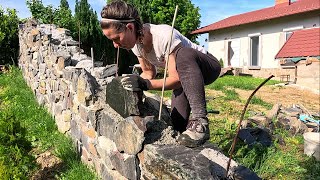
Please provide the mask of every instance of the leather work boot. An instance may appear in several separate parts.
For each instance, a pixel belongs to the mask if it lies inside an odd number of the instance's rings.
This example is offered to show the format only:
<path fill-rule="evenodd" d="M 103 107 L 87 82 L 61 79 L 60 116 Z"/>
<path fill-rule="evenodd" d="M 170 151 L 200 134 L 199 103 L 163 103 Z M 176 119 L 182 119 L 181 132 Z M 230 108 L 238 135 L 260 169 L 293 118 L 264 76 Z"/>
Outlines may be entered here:
<path fill-rule="evenodd" d="M 187 130 L 182 133 L 179 137 L 178 140 L 179 144 L 183 145 L 187 147 L 197 147 L 201 145 L 207 140 L 211 137 L 210 136 L 208 124 L 208 119 L 206 118 L 201 118 L 197 119 L 190 119 L 187 126 Z"/>

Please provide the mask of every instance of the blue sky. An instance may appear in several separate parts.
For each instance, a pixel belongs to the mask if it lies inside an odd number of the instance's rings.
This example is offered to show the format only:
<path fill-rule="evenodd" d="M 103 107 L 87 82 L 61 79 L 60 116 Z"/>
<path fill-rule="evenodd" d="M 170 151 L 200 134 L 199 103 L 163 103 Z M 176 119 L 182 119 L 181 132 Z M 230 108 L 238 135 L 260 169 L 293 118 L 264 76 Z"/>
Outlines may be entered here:
<path fill-rule="evenodd" d="M 234 15 L 259 9 L 272 6 L 274 5 L 275 0 L 191 0 L 194 5 L 200 8 L 201 19 L 201 27 L 205 26 L 223 19 L 228 17 Z M 26 5 L 25 0 L 0 0 L 0 5 L 4 8 L 15 8 L 18 12 L 18 17 L 23 18 L 30 17 L 31 15 Z M 89 3 L 94 10 L 99 14 L 102 8 L 106 4 L 106 0 L 88 0 Z M 59 6 L 60 0 L 42 0 L 43 4 L 47 5 L 51 4 L 55 7 Z M 198 39 L 201 45 L 207 46 L 204 40 L 207 38 L 208 34 L 202 34 Z M 75 0 L 68 0 L 71 9 L 74 9 Z"/>

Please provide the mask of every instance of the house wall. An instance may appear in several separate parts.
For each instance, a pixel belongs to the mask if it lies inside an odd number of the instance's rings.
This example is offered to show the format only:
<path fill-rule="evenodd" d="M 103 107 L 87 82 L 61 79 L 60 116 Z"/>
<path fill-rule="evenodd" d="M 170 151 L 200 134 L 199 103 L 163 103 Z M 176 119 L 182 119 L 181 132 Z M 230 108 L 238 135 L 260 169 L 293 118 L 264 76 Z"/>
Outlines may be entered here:
<path fill-rule="evenodd" d="M 209 35 L 208 51 L 214 55 L 219 59 L 223 59 L 225 67 L 227 66 L 228 52 L 228 41 L 235 39 L 240 38 L 240 62 L 238 63 L 241 67 L 246 69 L 250 64 L 250 39 L 249 34 L 261 33 L 260 38 L 259 59 L 261 68 L 279 68 L 280 66 L 278 60 L 275 60 L 275 56 L 281 48 L 285 42 L 285 32 L 282 31 L 287 28 L 291 28 L 301 26 L 305 28 L 319 27 L 319 12 L 313 12 L 306 15 L 296 15 L 279 19 L 256 23 L 220 30 L 210 32 Z"/>

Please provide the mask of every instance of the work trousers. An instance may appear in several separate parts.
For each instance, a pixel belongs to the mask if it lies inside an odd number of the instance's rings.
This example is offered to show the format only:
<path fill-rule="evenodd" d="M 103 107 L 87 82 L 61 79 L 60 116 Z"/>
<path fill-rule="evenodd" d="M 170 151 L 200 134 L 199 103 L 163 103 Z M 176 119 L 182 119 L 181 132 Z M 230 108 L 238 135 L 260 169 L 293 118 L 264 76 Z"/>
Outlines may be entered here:
<path fill-rule="evenodd" d="M 181 85 L 180 89 L 174 89 L 172 94 L 171 115 L 172 120 L 174 129 L 181 132 L 185 131 L 189 120 L 190 112 L 192 112 L 192 116 L 191 118 L 195 119 L 199 118 L 203 118 L 207 116 L 205 93 L 205 89 L 204 86 L 210 84 L 216 80 L 219 76 L 221 69 L 220 63 L 214 56 L 209 53 L 205 54 L 197 50 L 190 48 L 179 48 L 176 53 L 176 67 L 179 77 Z"/>

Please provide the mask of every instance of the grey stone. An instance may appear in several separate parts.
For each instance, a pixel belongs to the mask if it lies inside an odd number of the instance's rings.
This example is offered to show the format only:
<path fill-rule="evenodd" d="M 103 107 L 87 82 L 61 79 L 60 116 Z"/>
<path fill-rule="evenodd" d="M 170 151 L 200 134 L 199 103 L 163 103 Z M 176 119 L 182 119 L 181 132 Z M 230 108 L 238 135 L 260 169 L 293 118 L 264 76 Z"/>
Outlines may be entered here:
<path fill-rule="evenodd" d="M 80 127 L 77 122 L 78 120 L 78 118 L 76 117 L 72 117 L 72 119 L 70 123 L 70 127 L 71 135 L 72 139 L 77 139 L 75 140 L 81 141 L 81 134 Z"/>
<path fill-rule="evenodd" d="M 92 67 L 92 61 L 90 57 L 90 59 L 86 59 L 79 61 L 75 67 L 78 68 L 83 68 L 87 70 L 89 72 L 93 71 L 92 70 L 93 65 Z"/>
<path fill-rule="evenodd" d="M 97 129 L 97 122 L 100 121 L 98 120 L 102 118 L 102 110 L 103 110 L 102 108 L 94 107 L 90 109 L 88 113 L 88 120 L 91 124 L 94 129 Z"/>
<path fill-rule="evenodd" d="M 110 65 L 105 66 L 107 67 L 96 67 L 95 66 L 94 71 L 93 73 L 96 78 L 103 79 L 108 77 L 111 76 L 115 75 L 117 71 L 117 66 L 114 64 Z"/>
<path fill-rule="evenodd" d="M 196 180 L 200 180 L 205 179 L 207 180 L 212 179 L 219 180 L 218 176 L 213 171 L 212 165 L 209 160 L 203 155 L 198 152 L 191 149 L 183 146 L 169 145 L 149 145 L 144 146 L 143 155 L 139 157 L 141 157 L 140 162 L 142 165 L 142 174 L 152 174 L 158 179 L 183 179 L 187 180 L 189 179 Z"/>
<path fill-rule="evenodd" d="M 282 113 L 288 116 L 294 117 L 298 117 L 300 113 L 301 115 L 302 111 L 300 108 L 282 108 L 281 110 L 281 114 Z"/>
<path fill-rule="evenodd" d="M 137 157 L 134 155 L 130 155 L 123 153 L 117 152 L 113 152 L 110 157 L 112 163 L 115 168 L 120 174 L 129 179 L 136 180 L 138 180 L 140 176 L 140 171 L 139 169 Z"/>
<path fill-rule="evenodd" d="M 117 151 L 115 143 L 111 140 L 107 138 L 104 136 L 99 136 L 97 141 L 97 150 L 99 157 L 102 161 L 107 167 L 107 168 L 111 169 L 115 169 L 115 168 L 112 164 L 110 157 L 112 153 Z"/>
<path fill-rule="evenodd" d="M 78 46 L 79 44 L 79 42 L 71 39 L 64 39 L 66 40 L 62 40 L 60 44 L 64 46 L 66 45 L 69 46 Z"/>
<path fill-rule="evenodd" d="M 107 103 L 117 112 L 123 117 L 125 118 L 131 115 L 140 115 L 139 107 L 142 103 L 142 91 L 134 92 L 126 90 L 122 87 L 120 80 L 121 80 L 121 77 L 117 77 L 112 80 L 107 86 L 106 99 Z"/>
<path fill-rule="evenodd" d="M 116 115 L 108 111 L 104 110 L 101 113 L 101 119 L 98 119 L 97 124 L 97 130 L 98 134 L 106 137 L 112 140 L 114 140 L 114 136 L 118 123 L 124 118 L 120 117 L 120 118 Z"/>
<path fill-rule="evenodd" d="M 88 122 L 89 120 L 88 113 L 89 115 L 89 110 L 90 108 L 83 105 L 80 105 L 79 107 L 79 111 L 80 117 L 83 121 Z"/>
<path fill-rule="evenodd" d="M 39 63 L 39 73 L 41 74 L 45 74 L 47 67 L 46 69 L 46 64 L 45 63 L 41 63 L 40 65 Z"/>
<path fill-rule="evenodd" d="M 95 102 L 93 102 L 96 92 L 97 87 L 98 89 L 98 84 L 95 79 L 96 78 L 92 77 L 90 73 L 89 73 L 84 69 L 83 68 L 77 82 L 77 93 L 78 101 L 83 104 L 87 106 L 91 105 Z"/>
<path fill-rule="evenodd" d="M 103 164 L 102 163 L 100 168 L 101 170 L 101 174 L 100 172 L 102 180 L 129 180 L 126 177 L 122 176 L 119 172 L 115 170 L 109 169 Z"/>
<path fill-rule="evenodd" d="M 143 121 L 144 119 L 137 116 L 132 116 L 127 118 L 123 121 L 119 122 L 116 131 L 114 135 L 114 141 L 117 147 L 117 148 L 120 152 L 124 152 L 131 155 L 134 155 L 141 151 L 143 143 L 145 139 L 144 134 L 147 130 L 145 126 Z"/>
<path fill-rule="evenodd" d="M 76 53 L 71 57 L 71 59 L 79 61 L 86 60 L 90 58 L 85 54 L 82 54 Z"/>
<path fill-rule="evenodd" d="M 264 127 L 269 127 L 270 122 L 271 124 L 271 119 L 268 118 L 262 115 L 254 115 L 256 116 L 249 117 L 248 120 L 256 124 L 257 125 Z"/>

